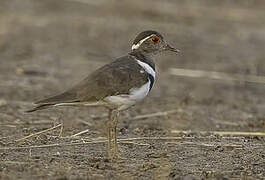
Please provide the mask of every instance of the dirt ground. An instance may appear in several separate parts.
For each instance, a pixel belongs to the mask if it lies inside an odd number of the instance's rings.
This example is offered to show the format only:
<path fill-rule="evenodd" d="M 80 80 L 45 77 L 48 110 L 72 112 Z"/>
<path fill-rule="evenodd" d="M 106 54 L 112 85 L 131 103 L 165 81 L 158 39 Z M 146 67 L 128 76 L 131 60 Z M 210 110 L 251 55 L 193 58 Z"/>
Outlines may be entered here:
<path fill-rule="evenodd" d="M 265 137 L 256 135 L 226 135 L 214 134 L 213 131 L 228 132 L 265 132 L 265 85 L 261 83 L 251 83 L 244 81 L 230 81 L 174 76 L 170 74 L 169 68 L 179 68 L 263 76 L 265 75 L 264 51 L 265 43 L 265 2 L 261 0 L 252 1 L 244 0 L 214 0 L 156 1 L 78 0 L 42 0 L 0 0 L 0 179 L 6 180 L 13 179 L 47 179 L 66 180 L 91 179 L 265 179 Z M 162 33 L 167 41 L 181 50 L 181 54 L 177 56 L 169 52 L 156 58 L 157 76 L 154 88 L 145 100 L 121 114 L 118 125 L 120 154 L 123 158 L 115 162 L 110 162 L 106 157 L 106 148 L 104 142 L 106 135 L 105 126 L 107 111 L 103 108 L 69 107 L 49 109 L 29 114 L 23 112 L 32 107 L 34 101 L 56 94 L 73 85 L 97 68 L 128 52 L 136 34 L 147 29 L 154 29 Z M 17 142 L 16 140 L 52 127 L 63 121 L 65 125 L 62 138 L 58 138 L 60 128 L 32 137 L 24 141 Z M 69 137 L 83 131 L 80 136 Z"/>

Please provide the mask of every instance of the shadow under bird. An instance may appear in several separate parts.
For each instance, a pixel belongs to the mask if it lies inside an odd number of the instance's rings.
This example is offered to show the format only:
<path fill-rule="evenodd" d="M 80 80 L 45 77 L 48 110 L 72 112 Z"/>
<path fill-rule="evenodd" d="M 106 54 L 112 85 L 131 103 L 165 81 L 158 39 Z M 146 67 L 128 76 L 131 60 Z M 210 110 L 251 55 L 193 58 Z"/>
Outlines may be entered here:
<path fill-rule="evenodd" d="M 103 106 L 109 109 L 108 122 L 107 120 L 108 138 L 107 145 L 108 155 L 109 159 L 118 158 L 117 132 L 116 130 L 119 112 L 127 109 L 146 97 L 150 91 L 155 81 L 155 64 L 152 58 L 157 54 L 164 51 L 172 51 L 178 53 L 179 50 L 171 46 L 166 42 L 161 34 L 155 31 L 149 30 L 140 33 L 135 39 L 132 46 L 132 50 L 126 55 L 121 57 L 110 63 L 105 65 L 93 72 L 78 84 L 75 86 L 58 95 L 36 102 L 37 106 L 33 109 L 26 111 L 31 112 L 57 106 L 81 105 L 90 106 Z"/>

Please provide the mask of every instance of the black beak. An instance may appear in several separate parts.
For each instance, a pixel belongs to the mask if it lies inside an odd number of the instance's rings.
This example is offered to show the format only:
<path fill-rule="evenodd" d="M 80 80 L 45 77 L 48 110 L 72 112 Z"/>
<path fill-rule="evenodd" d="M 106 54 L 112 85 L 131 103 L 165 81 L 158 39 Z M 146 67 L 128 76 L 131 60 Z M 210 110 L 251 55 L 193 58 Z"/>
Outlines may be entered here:
<path fill-rule="evenodd" d="M 168 51 L 166 50 L 171 51 L 172 51 L 176 53 L 180 53 L 180 50 L 177 49 L 168 44 L 166 44 L 164 48 L 164 50 Z"/>

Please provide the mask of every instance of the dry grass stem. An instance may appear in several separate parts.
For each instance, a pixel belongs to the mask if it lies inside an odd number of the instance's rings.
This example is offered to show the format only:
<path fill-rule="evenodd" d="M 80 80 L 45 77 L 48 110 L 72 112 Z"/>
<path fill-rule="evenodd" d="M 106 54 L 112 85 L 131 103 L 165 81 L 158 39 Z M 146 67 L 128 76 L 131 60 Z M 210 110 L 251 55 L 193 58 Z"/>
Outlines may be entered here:
<path fill-rule="evenodd" d="M 212 147 L 216 145 L 212 144 L 207 144 L 203 143 L 189 142 L 166 142 L 166 144 L 170 144 L 183 145 L 196 145 L 203 146 Z"/>
<path fill-rule="evenodd" d="M 62 124 L 59 124 L 55 126 L 45 130 L 37 132 L 38 133 L 34 133 L 19 139 L 15 140 L 16 142 L 20 142 L 32 137 L 42 134 L 57 128 L 62 126 Z"/>
<path fill-rule="evenodd" d="M 242 148 L 242 145 L 232 144 L 220 144 L 222 143 L 216 144 L 208 144 L 204 143 L 192 142 L 165 142 L 168 144 L 184 145 L 192 145 L 201 146 L 210 147 L 214 147 L 218 146 L 226 148 Z"/>
<path fill-rule="evenodd" d="M 139 143 L 131 141 L 122 141 L 118 143 L 127 144 L 132 144 L 140 146 L 149 146 L 150 144 L 143 143 Z"/>
<path fill-rule="evenodd" d="M 148 114 L 136 116 L 130 119 L 132 120 L 136 120 L 148 118 L 155 117 L 168 116 L 168 115 L 176 113 L 181 112 L 181 110 L 170 110 L 168 111 L 160 112 Z"/>
<path fill-rule="evenodd" d="M 75 137 L 86 133 L 90 130 L 87 129 L 86 130 L 79 132 L 69 137 Z"/>
<path fill-rule="evenodd" d="M 10 128 L 17 128 L 17 126 L 16 125 L 8 124 L 0 124 L 0 126 L 4 126 Z"/>
<path fill-rule="evenodd" d="M 94 144 L 103 143 L 107 141 L 106 138 L 103 140 L 99 140 L 86 142 L 76 143 L 61 144 L 59 143 L 54 144 L 40 145 L 33 146 L 15 147 L 10 147 L 0 148 L 0 150 L 15 150 L 26 149 L 43 148 L 57 147 L 74 146 L 90 144 Z M 134 138 L 118 139 L 119 143 L 126 141 L 126 142 L 129 141 L 148 140 L 181 140 L 184 138 L 178 137 L 140 137 L 138 138 Z M 20 141 L 26 139 L 24 138 L 29 138 L 29 136 L 28 136 L 25 137 L 17 140 L 17 141 L 19 140 Z M 57 126 L 53 127 L 53 130 L 55 127 L 59 127 L 59 126 L 58 124 Z M 49 129 L 50 131 L 51 129 L 51 128 Z M 138 143 L 133 143 L 136 144 Z M 40 135 L 40 132 L 39 133 Z"/>
<path fill-rule="evenodd" d="M 196 132 L 188 131 L 172 130 L 171 133 L 176 134 L 189 134 L 193 133 L 208 134 L 222 135 L 226 135 L 235 136 L 233 135 L 240 136 L 265 136 L 265 132 L 240 132 L 234 131 L 236 132 L 224 131 L 200 131 Z"/>

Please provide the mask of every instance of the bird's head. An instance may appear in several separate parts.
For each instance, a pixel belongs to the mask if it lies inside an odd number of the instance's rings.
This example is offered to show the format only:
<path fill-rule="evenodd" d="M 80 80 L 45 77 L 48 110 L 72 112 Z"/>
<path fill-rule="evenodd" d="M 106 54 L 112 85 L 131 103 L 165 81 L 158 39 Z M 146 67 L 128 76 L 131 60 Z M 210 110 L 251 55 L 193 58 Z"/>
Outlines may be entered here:
<path fill-rule="evenodd" d="M 138 35 L 135 39 L 132 46 L 132 51 L 137 51 L 143 54 L 148 55 L 152 55 L 156 54 L 160 52 L 167 51 L 172 51 L 176 53 L 177 53 L 181 52 L 177 49 L 173 47 L 166 42 L 161 34 L 155 31 L 149 30 L 145 31 L 144 31 L 139 34 Z"/>

